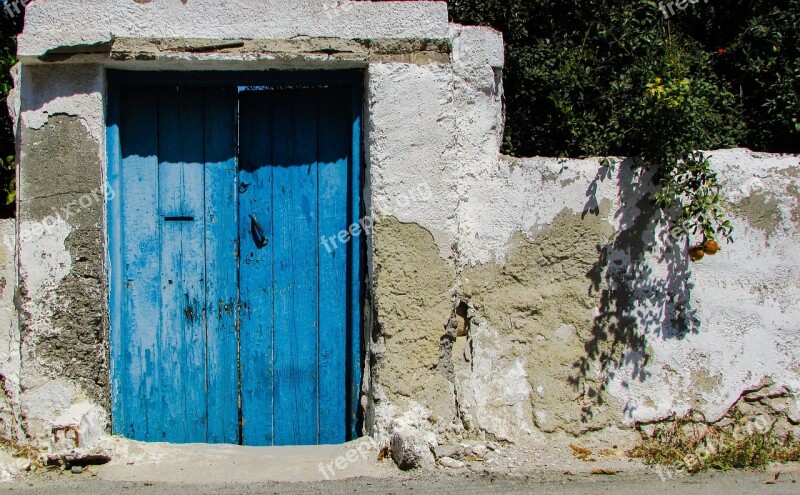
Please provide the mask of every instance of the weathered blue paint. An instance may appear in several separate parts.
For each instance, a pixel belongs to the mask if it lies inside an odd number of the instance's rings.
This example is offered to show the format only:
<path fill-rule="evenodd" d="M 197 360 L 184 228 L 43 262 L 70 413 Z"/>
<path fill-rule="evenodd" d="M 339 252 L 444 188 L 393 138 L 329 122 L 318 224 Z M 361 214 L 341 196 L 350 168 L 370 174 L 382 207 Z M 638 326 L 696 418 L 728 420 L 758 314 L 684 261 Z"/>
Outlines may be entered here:
<path fill-rule="evenodd" d="M 273 281 L 275 294 L 274 313 L 275 334 L 274 339 L 274 421 L 275 445 L 318 443 L 318 387 L 317 344 L 319 331 L 318 308 L 318 252 L 316 191 L 317 187 L 317 141 L 316 102 L 312 91 L 281 90 L 274 96 L 273 127 L 273 167 L 274 237 L 273 248 L 275 277 Z"/>
<path fill-rule="evenodd" d="M 122 295 L 124 291 L 122 276 L 122 257 L 120 251 L 123 245 L 122 236 L 123 232 L 118 196 L 121 191 L 120 167 L 122 160 L 120 142 L 120 125 L 121 99 L 117 90 L 107 107 L 107 124 L 106 141 L 108 161 L 107 179 L 109 192 L 106 196 L 108 247 L 107 252 L 109 276 L 109 317 L 112 327 L 110 331 L 110 373 L 113 378 L 126 373 L 124 364 L 123 337 L 122 333 L 125 328 L 123 321 Z M 120 388 L 126 386 L 119 380 L 111 379 L 111 403 L 112 411 L 116 411 L 114 422 L 120 426 L 120 430 L 126 430 L 127 417 L 124 413 L 129 411 L 123 405 L 122 400 L 126 390 Z"/>
<path fill-rule="evenodd" d="M 342 366 L 347 360 L 348 343 L 347 338 L 347 280 L 348 274 L 347 249 L 343 247 L 333 248 L 329 239 L 338 237 L 339 233 L 349 228 L 348 215 L 348 159 L 351 150 L 349 121 L 346 117 L 350 112 L 348 89 L 329 89 L 320 91 L 319 106 L 319 183 L 318 201 L 319 217 L 318 238 L 328 240 L 319 248 L 320 296 L 319 368 L 320 384 L 319 391 L 320 443 L 332 444 L 344 442 L 347 437 L 347 407 L 348 403 L 347 366 Z M 357 238 L 350 242 L 359 245 Z"/>
<path fill-rule="evenodd" d="M 238 370 L 238 231 L 235 220 L 237 213 L 237 160 L 232 152 L 237 147 L 237 94 L 235 88 L 206 88 L 205 93 L 204 135 L 205 139 L 205 251 L 206 295 L 205 314 L 207 341 L 206 355 L 207 369 L 207 386 L 206 403 L 208 414 L 207 443 L 238 443 L 239 439 Z"/>
<path fill-rule="evenodd" d="M 240 236 L 242 244 L 241 278 L 242 316 L 242 389 L 243 441 L 244 445 L 340 443 L 347 439 L 347 276 L 347 247 L 326 250 L 320 238 L 335 238 L 348 227 L 348 174 L 350 147 L 350 100 L 348 90 L 323 89 L 248 91 L 241 94 L 241 107 Z M 253 218 L 258 218 L 268 243 L 260 248 L 253 232 Z M 247 368 L 246 362 L 272 362 L 271 368 Z M 262 414 L 271 409 L 272 417 Z"/>
<path fill-rule="evenodd" d="M 344 245 L 337 238 L 360 218 L 360 86 L 246 91 L 237 96 L 235 85 L 119 87 L 112 83 L 113 104 L 109 108 L 109 178 L 119 200 L 109 205 L 109 240 L 113 430 L 134 439 L 179 442 L 220 442 L 252 445 L 338 443 L 356 437 L 356 414 L 360 381 L 361 335 L 362 234 Z M 239 136 L 239 167 L 235 157 L 237 129 Z M 321 244 L 321 238 L 337 240 Z"/>
<path fill-rule="evenodd" d="M 349 366 L 347 379 L 350 389 L 347 409 L 349 416 L 349 439 L 356 439 L 359 435 L 360 423 L 363 418 L 359 418 L 359 408 L 364 350 L 362 346 L 363 324 L 362 318 L 363 298 L 363 289 L 365 282 L 365 272 L 361 262 L 365 257 L 366 238 L 372 232 L 364 232 L 360 237 L 358 242 L 351 242 L 348 246 L 348 258 L 349 266 L 347 282 L 348 300 L 347 327 L 349 348 L 346 360 Z M 351 99 L 350 97 L 351 147 L 349 172 L 348 197 L 349 202 L 348 213 L 350 224 L 360 223 L 365 218 L 362 203 L 363 173 L 361 164 L 362 86 L 362 79 L 357 79 L 350 87 Z"/>
<path fill-rule="evenodd" d="M 242 442 L 246 445 L 272 445 L 274 441 L 273 428 L 273 340 L 274 328 L 273 311 L 275 294 L 272 281 L 274 277 L 273 248 L 269 243 L 274 243 L 272 193 L 272 93 L 264 91 L 241 93 L 240 98 L 240 124 L 239 227 L 240 247 L 241 349 Z M 259 247 L 253 237 L 254 222 L 258 222 L 268 245 Z M 263 363 L 253 367 L 247 363 Z"/>
<path fill-rule="evenodd" d="M 160 249 L 161 324 L 158 333 L 157 344 L 159 376 L 158 395 L 161 405 L 157 410 L 163 415 L 158 418 L 160 441 L 181 443 L 206 439 L 205 362 L 205 339 L 203 310 L 205 306 L 204 233 L 204 177 L 203 88 L 184 88 L 170 87 L 160 89 L 158 102 L 159 220 L 162 235 L 160 245 L 150 247 L 156 252 Z M 170 218 L 194 218 L 188 221 L 171 221 Z"/>
<path fill-rule="evenodd" d="M 153 151 L 157 148 L 157 137 L 155 132 L 157 91 L 123 91 L 118 100 L 125 105 L 121 112 L 119 139 L 125 143 L 125 155 L 119 155 L 119 149 L 113 156 L 119 156 L 121 166 L 115 170 L 119 178 L 116 199 L 124 195 L 142 198 L 135 202 L 115 202 L 119 224 L 114 224 L 110 229 L 118 243 L 110 247 L 112 286 L 112 316 L 117 332 L 112 331 L 112 343 L 117 344 L 112 351 L 113 361 L 112 404 L 116 412 L 114 422 L 115 430 L 132 438 L 147 439 L 153 403 L 147 400 L 158 371 L 153 369 L 156 328 L 160 326 L 160 300 L 159 281 L 143 253 L 160 243 L 156 194 L 152 184 L 157 183 L 158 161 Z M 123 225 L 131 218 L 142 218 L 141 229 L 123 229 Z"/>

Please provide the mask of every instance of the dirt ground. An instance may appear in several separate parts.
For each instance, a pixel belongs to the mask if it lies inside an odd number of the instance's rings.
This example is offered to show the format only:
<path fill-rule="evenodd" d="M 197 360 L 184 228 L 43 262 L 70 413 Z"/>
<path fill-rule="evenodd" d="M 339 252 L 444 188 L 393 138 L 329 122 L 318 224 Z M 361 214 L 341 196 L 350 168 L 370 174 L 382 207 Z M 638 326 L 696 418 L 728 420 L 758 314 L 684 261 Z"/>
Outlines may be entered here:
<path fill-rule="evenodd" d="M 474 494 L 514 493 L 595 495 L 600 494 L 698 494 L 718 495 L 759 494 L 800 494 L 800 464 L 775 465 L 765 472 L 748 471 L 710 472 L 694 476 L 654 469 L 624 455 L 622 448 L 577 452 L 570 446 L 575 439 L 552 437 L 545 442 L 525 446 L 478 442 L 456 446 L 463 452 L 445 465 L 401 472 L 390 459 L 381 459 L 379 445 L 364 439 L 342 445 L 301 447 L 245 447 L 230 445 L 177 445 L 134 442 L 112 436 L 104 446 L 113 455 L 112 461 L 102 466 L 75 467 L 70 469 L 44 468 L 21 469 L 15 475 L 1 477 L 0 494 L 31 494 L 54 495 L 106 493 L 131 495 L 170 494 L 202 495 L 207 494 L 299 494 L 312 493 L 333 494 L 356 493 L 395 494 L 434 493 L 465 495 Z M 5 457 L 5 466 L 13 465 L 18 459 Z"/>
<path fill-rule="evenodd" d="M 212 494 L 343 494 L 347 493 L 372 494 L 406 494 L 433 493 L 467 495 L 472 494 L 513 494 L 517 493 L 557 495 L 565 494 L 582 495 L 615 494 L 623 495 L 656 494 L 695 495 L 786 494 L 800 494 L 800 476 L 796 473 L 781 474 L 774 484 L 764 484 L 774 478 L 773 473 L 734 471 L 723 473 L 711 473 L 663 481 L 654 473 L 603 475 L 572 475 L 549 472 L 522 477 L 464 474 L 426 474 L 418 473 L 389 478 L 370 478 L 362 477 L 343 480 L 295 483 L 270 482 L 231 484 L 155 483 L 115 481 L 104 480 L 88 473 L 77 475 L 54 473 L 36 474 L 0 486 L 0 494 L 30 494 L 53 495 L 108 493 L 130 495 L 173 494 L 199 495 Z"/>

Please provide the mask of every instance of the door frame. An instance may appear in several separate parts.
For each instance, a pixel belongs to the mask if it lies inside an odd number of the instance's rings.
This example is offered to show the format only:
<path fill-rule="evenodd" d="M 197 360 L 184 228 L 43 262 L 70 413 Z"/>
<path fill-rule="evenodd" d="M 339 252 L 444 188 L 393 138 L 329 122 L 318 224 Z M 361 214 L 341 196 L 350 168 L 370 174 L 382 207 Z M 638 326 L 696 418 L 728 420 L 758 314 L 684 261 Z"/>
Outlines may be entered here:
<path fill-rule="evenodd" d="M 116 363 L 121 361 L 121 331 L 123 308 L 122 256 L 120 251 L 122 227 L 121 155 L 119 124 L 121 115 L 120 90 L 127 86 L 201 86 L 205 87 L 232 86 L 293 86 L 312 87 L 333 86 L 349 88 L 352 96 L 351 120 L 352 128 L 351 158 L 349 166 L 348 209 L 347 226 L 357 224 L 364 215 L 363 187 L 364 183 L 362 136 L 364 71 L 360 70 L 324 70 L 212 71 L 129 71 L 108 69 L 107 74 L 106 113 L 107 182 L 114 193 L 108 200 L 106 214 L 107 235 L 105 244 L 109 286 L 108 295 L 109 321 L 111 406 L 112 432 L 116 431 L 114 418 L 120 406 L 116 385 L 119 378 L 116 372 Z M 365 295 L 366 234 L 347 243 L 348 266 L 347 279 L 347 310 L 346 319 L 348 347 L 346 351 L 347 383 L 347 440 L 358 439 L 364 416 L 359 403 L 365 349 L 363 345 L 363 315 Z"/>

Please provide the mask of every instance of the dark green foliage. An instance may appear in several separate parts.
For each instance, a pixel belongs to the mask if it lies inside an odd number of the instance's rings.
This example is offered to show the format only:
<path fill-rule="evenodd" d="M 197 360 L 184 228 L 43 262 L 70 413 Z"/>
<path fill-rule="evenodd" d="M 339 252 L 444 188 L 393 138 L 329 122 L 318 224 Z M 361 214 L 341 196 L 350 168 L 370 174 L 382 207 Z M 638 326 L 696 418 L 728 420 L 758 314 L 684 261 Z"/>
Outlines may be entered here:
<path fill-rule="evenodd" d="M 507 117 L 504 152 L 518 156 L 632 156 L 656 170 L 656 181 L 663 187 L 656 202 L 664 208 L 678 208 L 677 224 L 687 224 L 711 238 L 716 233 L 729 236 L 717 195 L 719 185 L 706 157 L 693 154 L 698 150 L 743 146 L 765 151 L 800 152 L 800 67 L 799 48 L 800 0 L 742 2 L 700 1 L 666 19 L 656 2 L 641 0 L 450 0 L 450 14 L 455 23 L 489 25 L 504 33 L 507 51 L 505 78 Z"/>
<path fill-rule="evenodd" d="M 6 218 L 14 216 L 15 183 L 15 167 L 14 163 L 15 147 L 15 139 L 11 119 L 8 113 L 6 102 L 7 95 L 12 87 L 12 80 L 9 72 L 16 62 L 16 36 L 22 29 L 23 15 L 10 16 L 4 9 L 0 14 L 0 218 Z M 21 3 L 19 9 L 23 9 Z"/>

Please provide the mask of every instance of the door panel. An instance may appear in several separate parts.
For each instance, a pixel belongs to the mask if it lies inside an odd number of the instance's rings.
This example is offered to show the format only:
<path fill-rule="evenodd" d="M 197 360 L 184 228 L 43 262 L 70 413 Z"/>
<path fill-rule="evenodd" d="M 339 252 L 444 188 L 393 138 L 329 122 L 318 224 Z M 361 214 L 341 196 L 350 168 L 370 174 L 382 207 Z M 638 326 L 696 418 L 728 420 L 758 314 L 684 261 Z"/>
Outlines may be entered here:
<path fill-rule="evenodd" d="M 274 317 L 275 325 L 274 349 L 275 441 L 277 445 L 318 443 L 318 369 L 317 365 L 318 311 L 317 209 L 316 204 L 317 178 L 316 154 L 316 99 L 314 93 L 285 90 L 275 95 L 273 118 L 273 147 L 274 257 L 275 277 L 273 282 L 275 289 Z"/>
<path fill-rule="evenodd" d="M 236 277 L 235 228 L 228 219 L 235 218 L 235 148 L 236 90 L 223 91 L 169 87 L 127 89 L 121 94 L 121 201 L 122 245 L 118 247 L 123 261 L 123 324 L 116 326 L 124 333 L 114 367 L 114 430 L 138 440 L 175 442 L 238 441 L 237 372 L 235 306 L 218 318 L 215 310 L 210 326 L 206 324 L 209 306 L 218 307 L 218 301 L 236 302 Z M 214 255 L 207 258 L 207 240 Z"/>
<path fill-rule="evenodd" d="M 275 444 L 280 445 L 344 442 L 346 438 L 347 414 L 346 361 L 347 249 L 328 252 L 321 247 L 321 235 L 335 236 L 347 227 L 348 170 L 350 145 L 349 98 L 345 91 L 333 89 L 285 89 L 246 92 L 241 95 L 241 161 L 240 184 L 249 184 L 248 188 L 240 187 L 240 235 L 243 247 L 241 269 L 242 324 L 241 345 L 244 364 L 273 354 L 271 370 L 243 369 L 242 380 L 243 443 L 249 445 Z M 271 219 L 271 225 L 262 224 L 270 243 L 259 249 L 252 235 L 252 216 Z M 271 425 L 260 412 L 269 408 L 273 411 Z"/>
<path fill-rule="evenodd" d="M 120 95 L 122 110 L 120 128 L 120 141 L 124 144 L 121 154 L 120 181 L 125 199 L 118 202 L 123 225 L 131 225 L 135 222 L 136 228 L 122 228 L 119 236 L 120 244 L 115 246 L 123 273 L 116 275 L 121 278 L 116 285 L 122 291 L 116 294 L 121 311 L 121 320 L 116 327 L 120 335 L 113 340 L 119 343 L 113 350 L 113 371 L 112 400 L 114 430 L 130 438 L 145 440 L 159 438 L 151 433 L 161 421 L 158 383 L 160 374 L 157 340 L 161 322 L 160 264 L 157 247 L 161 245 L 161 220 L 158 209 L 158 188 L 153 186 L 158 183 L 157 130 L 157 90 L 144 90 L 123 90 Z"/>
<path fill-rule="evenodd" d="M 161 441 L 174 442 L 189 442 L 206 436 L 205 368 L 205 338 L 203 309 L 205 305 L 204 282 L 204 165 L 202 89 L 164 88 L 159 90 L 158 146 L 159 170 L 159 202 L 162 227 L 161 260 L 161 327 L 158 339 L 158 348 L 160 373 L 159 394 L 164 424 L 172 426 L 163 429 Z"/>

